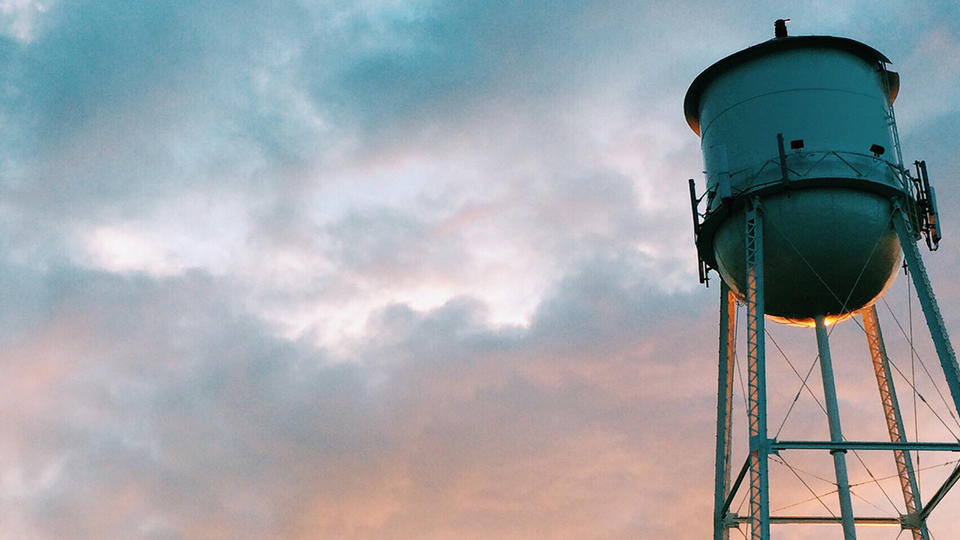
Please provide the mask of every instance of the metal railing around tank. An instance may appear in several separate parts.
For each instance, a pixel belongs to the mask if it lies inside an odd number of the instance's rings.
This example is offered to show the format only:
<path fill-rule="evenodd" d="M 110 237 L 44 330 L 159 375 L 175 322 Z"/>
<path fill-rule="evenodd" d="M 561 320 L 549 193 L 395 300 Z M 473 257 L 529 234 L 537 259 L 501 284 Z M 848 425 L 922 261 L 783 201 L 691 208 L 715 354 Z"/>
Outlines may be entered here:
<path fill-rule="evenodd" d="M 694 180 L 690 178 L 689 183 L 695 242 L 699 246 L 704 224 L 727 215 L 738 200 L 743 201 L 748 195 L 773 193 L 783 190 L 821 185 L 836 185 L 844 180 L 849 182 L 842 187 L 855 187 L 879 192 L 891 196 L 904 198 L 904 208 L 909 216 L 917 239 L 923 236 L 929 249 L 936 251 L 941 235 L 935 192 L 930 183 L 925 161 L 914 161 L 916 177 L 907 168 L 879 157 L 885 149 L 877 145 L 871 147 L 872 153 L 841 151 L 803 150 L 803 140 L 791 141 L 791 154 L 785 153 L 782 134 L 777 134 L 779 154 L 767 160 L 754 172 L 752 167 L 721 173 L 721 178 L 711 184 L 710 189 L 698 197 Z M 711 266 L 698 248 L 698 271 L 700 282 L 709 286 L 709 272 Z M 700 212 L 699 205 L 706 198 L 706 211 Z M 876 180 L 878 169 L 885 172 Z M 737 185 L 746 187 L 734 189 L 734 178 Z M 707 227 L 709 234 L 715 227 Z"/>

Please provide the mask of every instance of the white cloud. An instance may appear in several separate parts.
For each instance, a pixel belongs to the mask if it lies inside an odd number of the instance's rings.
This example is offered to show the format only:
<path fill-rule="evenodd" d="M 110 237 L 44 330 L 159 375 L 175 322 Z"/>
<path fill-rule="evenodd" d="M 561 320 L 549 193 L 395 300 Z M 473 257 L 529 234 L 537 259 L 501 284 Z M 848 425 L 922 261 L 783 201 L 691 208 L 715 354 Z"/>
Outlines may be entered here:
<path fill-rule="evenodd" d="M 86 266 L 113 272 L 142 272 L 154 277 L 163 277 L 177 275 L 189 270 L 200 270 L 216 275 L 223 275 L 234 272 L 245 244 L 248 225 L 247 208 L 240 205 L 240 201 L 216 200 L 210 195 L 187 194 L 164 206 L 156 208 L 151 214 L 130 221 L 92 225 L 78 232 L 82 246 L 76 263 Z"/>
<path fill-rule="evenodd" d="M 41 19 L 55 4 L 55 0 L 1 0 L 0 5 L 0 34 L 8 36 L 27 44 L 35 39 L 36 31 Z"/>

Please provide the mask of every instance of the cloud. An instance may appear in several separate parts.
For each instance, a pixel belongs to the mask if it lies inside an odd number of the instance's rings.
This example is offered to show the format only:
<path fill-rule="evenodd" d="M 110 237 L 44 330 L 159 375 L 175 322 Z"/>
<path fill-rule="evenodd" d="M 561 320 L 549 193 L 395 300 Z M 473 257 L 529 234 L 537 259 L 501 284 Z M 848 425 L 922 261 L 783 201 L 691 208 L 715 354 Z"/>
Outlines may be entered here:
<path fill-rule="evenodd" d="M 677 407 L 646 383 L 643 366 L 663 353 L 643 346 L 675 319 L 656 317 L 648 309 L 661 304 L 659 293 L 633 278 L 629 266 L 601 260 L 563 283 L 529 329 L 487 326 L 483 304 L 463 298 L 426 313 L 397 305 L 376 316 L 350 362 L 271 336 L 262 323 L 242 312 L 209 276 L 192 273 L 160 280 L 67 270 L 47 274 L 32 286 L 36 298 L 52 293 L 30 330 L 9 336 L 2 363 L 8 382 L 6 422 L 10 427 L 0 444 L 6 457 L 4 498 L 31 536 L 99 537 L 123 534 L 245 537 L 380 536 L 472 537 L 499 531 L 507 537 L 531 534 L 629 536 L 645 525 L 616 515 L 627 509 L 611 500 L 644 498 L 641 487 L 654 465 L 644 455 L 660 435 L 636 428 L 651 408 Z M 599 344 L 590 336 L 607 325 L 622 337 Z M 611 516 L 609 529 L 594 530 L 597 512 Z M 687 360 L 653 370 L 681 371 Z M 557 518 L 554 526 L 543 523 L 544 512 Z"/>

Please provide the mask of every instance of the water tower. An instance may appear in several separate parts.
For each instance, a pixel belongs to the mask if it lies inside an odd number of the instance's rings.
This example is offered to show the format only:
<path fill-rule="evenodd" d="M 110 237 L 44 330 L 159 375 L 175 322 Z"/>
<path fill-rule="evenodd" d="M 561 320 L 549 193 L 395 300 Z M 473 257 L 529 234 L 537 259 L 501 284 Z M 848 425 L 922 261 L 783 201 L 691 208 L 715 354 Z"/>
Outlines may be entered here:
<path fill-rule="evenodd" d="M 774 38 L 730 55 L 704 70 L 691 85 L 683 102 L 687 123 L 701 138 L 707 189 L 699 197 L 693 179 L 690 188 L 701 282 L 707 282 L 710 270 L 719 273 L 721 294 L 716 478 L 715 540 L 728 539 L 730 528 L 746 522 L 753 539 L 769 539 L 771 523 L 838 523 L 846 540 L 855 539 L 857 524 L 886 524 L 908 529 L 916 540 L 930 540 L 925 519 L 960 476 L 959 466 L 938 491 L 923 504 L 909 453 L 930 450 L 960 451 L 960 444 L 907 441 L 874 304 L 894 279 L 905 257 L 952 397 L 952 407 L 960 411 L 960 371 L 916 243 L 922 238 L 934 250 L 940 238 L 935 200 L 924 162 L 915 162 L 912 170 L 903 165 L 893 110 L 899 87 L 899 75 L 887 69 L 888 59 L 870 46 L 850 39 L 827 36 L 787 36 L 785 20 L 776 21 Z M 830 436 L 830 441 L 787 441 L 769 437 L 767 420 L 764 316 L 774 322 L 815 327 Z M 859 315 L 866 334 L 889 431 L 889 441 L 848 441 L 843 437 L 826 326 Z M 769 506 L 768 455 L 789 449 L 822 450 L 832 453 L 841 516 L 771 516 Z M 882 450 L 894 453 L 907 513 L 893 519 L 853 515 L 845 455 L 848 450 Z M 749 455 L 731 486 L 731 408 L 737 300 L 746 305 L 747 331 Z M 749 471 L 750 514 L 742 517 L 730 511 L 730 503 Z"/>

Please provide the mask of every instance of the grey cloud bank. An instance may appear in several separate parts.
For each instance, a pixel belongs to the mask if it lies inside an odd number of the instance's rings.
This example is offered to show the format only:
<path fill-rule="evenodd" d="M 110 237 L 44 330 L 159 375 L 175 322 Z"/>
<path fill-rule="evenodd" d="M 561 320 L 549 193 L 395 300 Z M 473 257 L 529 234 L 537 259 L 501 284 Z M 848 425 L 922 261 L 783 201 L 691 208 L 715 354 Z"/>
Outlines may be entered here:
<path fill-rule="evenodd" d="M 199 273 L 163 280 L 78 272 L 48 274 L 33 288 L 45 313 L 27 329 L 6 333 L 2 367 L 8 385 L 1 446 L 13 462 L 5 469 L 2 496 L 17 520 L 10 537 L 111 537 L 162 530 L 175 537 L 460 537 L 549 535 L 628 536 L 652 526 L 620 515 L 627 502 L 644 504 L 651 466 L 644 457 L 646 446 L 658 444 L 656 431 L 637 431 L 628 420 L 643 421 L 646 409 L 679 414 L 691 395 L 666 396 L 645 384 L 642 365 L 678 378 L 710 348 L 697 343 L 680 349 L 648 343 L 655 335 L 678 333 L 703 299 L 665 296 L 634 278 L 628 263 L 614 273 L 606 260 L 567 279 L 526 328 L 488 328 L 478 302 L 458 298 L 426 314 L 395 305 L 372 317 L 365 340 L 346 363 L 312 346 L 271 337 L 256 319 L 237 311 L 230 294 Z M 596 515 L 610 515 L 610 528 L 596 530 Z M 691 390 L 707 408 L 709 392 Z M 677 305 L 675 314 L 662 311 L 665 303 Z"/>

